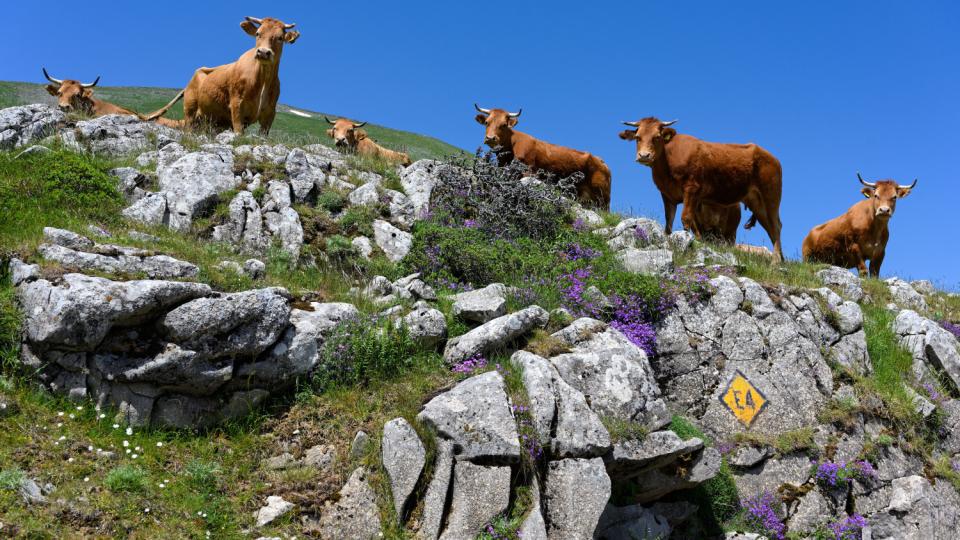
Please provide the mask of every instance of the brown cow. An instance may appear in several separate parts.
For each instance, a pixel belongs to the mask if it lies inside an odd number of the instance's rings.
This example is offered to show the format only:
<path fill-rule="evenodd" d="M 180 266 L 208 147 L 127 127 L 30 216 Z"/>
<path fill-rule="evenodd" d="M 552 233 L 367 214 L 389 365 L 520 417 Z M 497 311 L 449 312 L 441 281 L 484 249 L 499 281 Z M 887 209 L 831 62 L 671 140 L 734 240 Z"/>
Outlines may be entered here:
<path fill-rule="evenodd" d="M 636 129 L 622 131 L 619 135 L 623 140 L 636 140 L 636 161 L 651 168 L 654 182 L 661 193 L 665 214 L 665 231 L 670 233 L 678 204 L 683 203 L 682 224 L 700 239 L 704 234 L 696 218 L 696 210 L 702 202 L 728 207 L 743 203 L 754 213 L 747 228 L 757 219 L 767 232 L 774 247 L 775 261 L 783 261 L 780 235 L 782 226 L 779 216 L 779 209 L 782 191 L 782 171 L 779 161 L 771 154 L 755 144 L 725 144 L 705 142 L 691 136 L 676 133 L 670 126 L 677 121 L 663 122 L 651 116 L 637 122 L 623 122 Z"/>
<path fill-rule="evenodd" d="M 611 172 L 602 159 L 589 153 L 571 149 L 542 141 L 522 132 L 513 129 L 517 124 L 521 112 L 511 113 L 501 109 L 484 109 L 475 104 L 475 108 L 481 113 L 475 117 L 476 121 L 486 127 L 485 143 L 492 148 L 501 147 L 515 159 L 525 164 L 534 172 L 542 170 L 562 178 L 581 172 L 585 178 L 576 185 L 578 197 L 584 204 L 593 205 L 605 210 L 609 210 L 610 200 Z"/>
<path fill-rule="evenodd" d="M 231 128 L 240 135 L 247 126 L 259 121 L 261 135 L 268 135 L 276 113 L 276 105 L 280 94 L 279 67 L 284 43 L 294 43 L 300 35 L 298 31 L 288 31 L 296 25 L 270 18 L 258 19 L 247 16 L 240 26 L 248 34 L 256 38 L 255 47 L 247 51 L 235 62 L 212 68 L 202 67 L 197 69 L 185 90 L 184 109 L 185 121 L 191 125 L 208 123 L 218 129 Z"/>
<path fill-rule="evenodd" d="M 327 135 L 333 138 L 337 147 L 343 149 L 348 149 L 355 152 L 359 155 L 380 157 L 386 160 L 399 163 L 405 166 L 412 164 L 408 154 L 384 148 L 368 137 L 366 131 L 360 128 L 367 122 L 355 123 L 350 120 L 341 118 L 334 122 L 325 117 L 323 118 L 334 127 L 326 131 Z"/>
<path fill-rule="evenodd" d="M 700 227 L 700 231 L 703 237 L 731 245 L 735 243 L 737 230 L 741 220 L 741 212 L 740 205 L 723 206 L 715 205 L 702 201 L 695 213 L 695 219 Z"/>
<path fill-rule="evenodd" d="M 101 116 L 110 114 L 133 115 L 145 121 L 155 121 L 161 124 L 173 127 L 180 126 L 179 122 L 161 117 L 184 95 L 181 91 L 175 98 L 162 108 L 147 115 L 142 115 L 137 112 L 93 97 L 93 89 L 99 81 L 99 76 L 91 83 L 82 83 L 76 80 L 62 80 L 51 77 L 46 70 L 42 67 L 43 74 L 50 83 L 45 88 L 50 94 L 58 99 L 58 107 L 65 112 L 77 111 L 93 116 Z"/>
<path fill-rule="evenodd" d="M 854 204 L 842 215 L 812 229 L 802 243 L 803 260 L 821 262 L 845 268 L 857 268 L 860 275 L 868 275 L 866 261 L 870 260 L 869 275 L 878 278 L 889 235 L 888 225 L 896 207 L 897 199 L 906 197 L 917 184 L 917 179 L 909 186 L 900 185 L 892 180 L 881 180 L 873 183 L 864 181 L 858 172 L 857 177 L 864 186 L 861 191 L 867 199 Z"/>

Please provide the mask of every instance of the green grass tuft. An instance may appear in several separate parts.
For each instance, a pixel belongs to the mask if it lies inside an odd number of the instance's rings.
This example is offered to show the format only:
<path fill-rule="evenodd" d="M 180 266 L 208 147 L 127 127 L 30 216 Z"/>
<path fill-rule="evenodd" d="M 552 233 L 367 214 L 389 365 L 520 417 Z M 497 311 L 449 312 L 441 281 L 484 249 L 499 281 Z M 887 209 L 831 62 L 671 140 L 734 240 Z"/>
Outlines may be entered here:
<path fill-rule="evenodd" d="M 121 465 L 111 470 L 107 475 L 105 481 L 107 488 L 116 493 L 122 492 L 127 493 L 139 493 L 145 491 L 147 484 L 147 475 L 144 470 L 139 467 L 131 465 Z"/>

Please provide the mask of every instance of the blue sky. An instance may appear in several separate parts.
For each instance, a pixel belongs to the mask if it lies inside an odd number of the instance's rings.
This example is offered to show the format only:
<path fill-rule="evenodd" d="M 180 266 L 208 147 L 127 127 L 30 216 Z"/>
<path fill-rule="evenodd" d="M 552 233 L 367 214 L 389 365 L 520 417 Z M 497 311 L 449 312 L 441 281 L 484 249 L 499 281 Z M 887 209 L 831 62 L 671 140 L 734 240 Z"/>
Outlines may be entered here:
<path fill-rule="evenodd" d="M 632 144 L 619 140 L 620 121 L 650 116 L 678 120 L 678 131 L 716 142 L 757 142 L 779 158 L 784 168 L 784 250 L 788 257 L 798 257 L 802 240 L 811 227 L 835 216 L 860 199 L 856 170 L 869 179 L 921 180 L 913 194 L 898 205 L 882 274 L 931 279 L 954 290 L 960 286 L 960 252 L 957 248 L 957 156 L 960 151 L 960 4 L 953 2 L 501 2 L 197 2 L 13 2 L 5 8 L 9 41 L 17 50 L 3 59 L 0 79 L 41 81 L 41 64 L 60 78 L 102 79 L 102 84 L 183 87 L 196 67 L 231 62 L 254 43 L 238 26 L 244 15 L 271 16 L 299 24 L 301 40 L 284 50 L 281 102 L 428 134 L 472 151 L 482 142 L 482 128 L 474 122 L 472 104 L 524 110 L 519 128 L 542 139 L 599 154 L 613 169 L 613 207 L 662 219 L 662 206 L 648 169 L 634 163 Z M 740 234 L 740 241 L 769 244 L 760 227 Z"/>

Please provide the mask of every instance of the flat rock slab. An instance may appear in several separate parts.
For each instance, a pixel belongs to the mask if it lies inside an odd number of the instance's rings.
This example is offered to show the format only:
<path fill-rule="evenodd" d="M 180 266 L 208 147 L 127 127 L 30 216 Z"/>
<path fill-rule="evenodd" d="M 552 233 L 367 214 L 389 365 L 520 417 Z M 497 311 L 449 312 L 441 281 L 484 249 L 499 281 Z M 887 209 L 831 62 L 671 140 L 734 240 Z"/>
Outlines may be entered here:
<path fill-rule="evenodd" d="M 319 522 L 319 531 L 322 537 L 331 539 L 338 538 L 363 540 L 379 538 L 383 536 L 379 515 L 376 493 L 370 485 L 367 470 L 359 468 L 353 472 L 344 486 L 339 493 L 339 497 L 335 503 L 327 503 L 322 510 Z"/>
<path fill-rule="evenodd" d="M 426 404 L 418 416 L 418 420 L 436 429 L 440 436 L 454 442 L 458 460 L 486 460 L 503 463 L 518 463 L 520 448 L 515 420 L 510 410 L 503 380 L 499 373 L 492 371 L 465 380 L 450 390 L 434 398 Z"/>
<path fill-rule="evenodd" d="M 115 274 L 133 275 L 142 274 L 152 279 L 195 278 L 199 273 L 199 268 L 194 264 L 165 255 L 157 254 L 134 248 L 112 247 L 107 254 L 84 252 L 59 245 L 43 244 L 37 249 L 46 260 L 56 262 L 67 268 L 87 272 L 94 271 Z M 102 249 L 107 246 L 98 246 Z"/>
<path fill-rule="evenodd" d="M 591 459 L 567 459 L 549 462 L 547 471 L 544 495 L 548 538 L 588 539 L 592 537 L 611 493 L 611 481 L 607 474 L 601 457 Z"/>
<path fill-rule="evenodd" d="M 531 306 L 517 312 L 494 319 L 472 330 L 461 336 L 449 340 L 444 352 L 444 359 L 449 364 L 457 363 L 479 354 L 483 354 L 496 349 L 505 347 L 511 342 L 529 333 L 534 329 L 545 326 L 549 319 L 549 313 L 538 306 Z"/>
<path fill-rule="evenodd" d="M 477 465 L 464 461 L 458 461 L 454 467 L 454 474 L 452 500 L 446 528 L 440 538 L 442 540 L 473 540 L 493 518 L 507 510 L 510 498 L 510 489 L 511 467 L 492 467 Z"/>
<path fill-rule="evenodd" d="M 611 453 L 604 457 L 608 473 L 619 481 L 635 477 L 650 469 L 660 468 L 672 463 L 682 456 L 701 450 L 703 446 L 702 439 L 694 438 L 684 441 L 672 431 L 657 431 L 649 434 L 641 440 L 628 440 L 619 442 L 614 445 Z"/>
<path fill-rule="evenodd" d="M 451 441 L 440 439 L 437 443 L 436 461 L 434 466 L 433 475 L 428 486 L 423 503 L 423 512 L 418 533 L 418 537 L 423 540 L 436 540 L 439 536 L 444 516 L 445 505 L 453 472 L 454 458 L 454 446 Z"/>
<path fill-rule="evenodd" d="M 414 428 L 404 418 L 398 418 L 385 423 L 382 440 L 382 463 L 389 477 L 395 510 L 399 519 L 403 521 L 404 512 L 407 502 L 415 487 L 424 468 L 426 451 Z"/>

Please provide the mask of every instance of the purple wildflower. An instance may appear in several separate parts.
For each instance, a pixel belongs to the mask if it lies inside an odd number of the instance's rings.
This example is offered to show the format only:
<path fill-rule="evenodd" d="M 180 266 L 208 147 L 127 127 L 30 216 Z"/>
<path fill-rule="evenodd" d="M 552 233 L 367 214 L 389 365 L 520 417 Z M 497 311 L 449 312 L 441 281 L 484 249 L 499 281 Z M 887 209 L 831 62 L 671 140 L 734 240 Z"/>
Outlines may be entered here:
<path fill-rule="evenodd" d="M 853 479 L 859 479 L 863 480 L 874 479 L 878 476 L 871 462 L 863 460 L 848 463 L 838 463 L 826 461 L 817 463 L 815 466 L 814 478 L 818 484 L 825 488 L 847 487 Z"/>
<path fill-rule="evenodd" d="M 841 520 L 836 521 L 830 525 L 830 530 L 833 532 L 835 540 L 862 540 L 861 530 L 868 525 L 867 520 L 862 516 L 858 514 L 854 514 Z"/>
<path fill-rule="evenodd" d="M 479 226 L 477 220 L 473 219 L 466 219 L 463 223 L 464 228 L 473 229 L 473 228 L 477 228 Z"/>
<path fill-rule="evenodd" d="M 470 374 L 487 366 L 487 359 L 480 355 L 475 355 L 455 364 L 450 370 L 456 373 Z"/>
<path fill-rule="evenodd" d="M 960 324 L 956 324 L 948 321 L 941 321 L 941 326 L 948 331 L 954 335 L 958 339 L 960 339 Z"/>
<path fill-rule="evenodd" d="M 602 254 L 597 250 L 587 247 L 582 246 L 578 243 L 571 243 L 562 251 L 561 256 L 568 261 L 587 260 L 593 259 L 598 257 Z"/>
<path fill-rule="evenodd" d="M 939 403 L 943 401 L 943 396 L 936 388 L 933 384 L 928 382 L 921 385 L 928 395 L 932 402 Z"/>
<path fill-rule="evenodd" d="M 782 540 L 786 538 L 785 534 L 786 528 L 775 508 L 780 504 L 768 491 L 763 493 L 749 499 L 745 502 L 746 516 L 745 515 L 746 523 L 771 539 Z"/>
<path fill-rule="evenodd" d="M 581 218 L 578 218 L 573 222 L 572 227 L 576 232 L 582 232 L 587 231 L 588 227 L 585 221 Z"/>
<path fill-rule="evenodd" d="M 644 243 L 647 243 L 649 239 L 649 236 L 646 230 L 640 227 L 635 227 L 634 232 L 635 238 L 639 240 Z"/>

